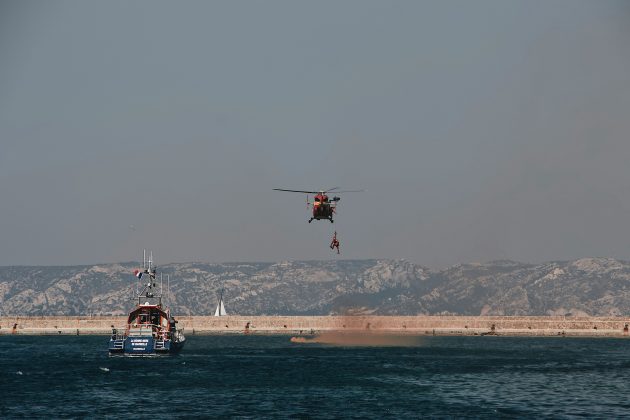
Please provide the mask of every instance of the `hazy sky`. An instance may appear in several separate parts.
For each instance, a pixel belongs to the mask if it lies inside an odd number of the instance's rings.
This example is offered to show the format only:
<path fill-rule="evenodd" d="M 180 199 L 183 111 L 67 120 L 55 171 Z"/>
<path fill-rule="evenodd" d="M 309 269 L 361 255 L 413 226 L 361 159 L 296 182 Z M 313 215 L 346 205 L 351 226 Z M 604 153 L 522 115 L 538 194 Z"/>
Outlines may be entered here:
<path fill-rule="evenodd" d="M 626 1 L 291 1 L 41 1 L 0 1 L 0 265 L 35 264 L 77 264 L 137 260 L 145 247 L 153 249 L 159 262 L 190 261 L 269 261 L 337 258 L 327 246 L 334 229 L 338 229 L 343 258 L 403 258 L 433 267 L 504 258 L 533 262 L 594 256 L 630 258 L 630 7 Z M 368 189 L 365 193 L 343 195 L 335 225 L 322 221 L 309 224 L 304 195 L 276 192 L 271 188 L 317 189 L 336 186 Z"/>

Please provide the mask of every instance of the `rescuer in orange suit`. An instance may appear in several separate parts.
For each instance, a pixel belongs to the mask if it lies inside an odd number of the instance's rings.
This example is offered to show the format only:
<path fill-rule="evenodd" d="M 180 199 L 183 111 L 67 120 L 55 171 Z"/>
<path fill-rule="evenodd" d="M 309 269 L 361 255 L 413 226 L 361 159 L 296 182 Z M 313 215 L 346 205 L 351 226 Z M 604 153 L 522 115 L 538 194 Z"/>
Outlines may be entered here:
<path fill-rule="evenodd" d="M 340 250 L 339 245 L 340 247 L 340 243 L 337 239 L 337 234 L 335 230 L 330 246 L 331 249 L 337 248 L 337 253 L 340 254 Z"/>

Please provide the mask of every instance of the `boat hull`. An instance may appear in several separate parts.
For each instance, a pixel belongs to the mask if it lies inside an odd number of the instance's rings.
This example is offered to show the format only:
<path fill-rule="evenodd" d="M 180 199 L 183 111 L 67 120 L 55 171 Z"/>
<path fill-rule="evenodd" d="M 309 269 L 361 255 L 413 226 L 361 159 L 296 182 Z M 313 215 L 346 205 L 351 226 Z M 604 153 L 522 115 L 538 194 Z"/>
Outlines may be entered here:
<path fill-rule="evenodd" d="M 157 340 L 152 337 L 125 337 L 117 339 L 110 339 L 109 346 L 109 355 L 116 355 L 145 357 L 176 354 L 183 348 L 185 341 L 174 342 L 173 340 Z"/>

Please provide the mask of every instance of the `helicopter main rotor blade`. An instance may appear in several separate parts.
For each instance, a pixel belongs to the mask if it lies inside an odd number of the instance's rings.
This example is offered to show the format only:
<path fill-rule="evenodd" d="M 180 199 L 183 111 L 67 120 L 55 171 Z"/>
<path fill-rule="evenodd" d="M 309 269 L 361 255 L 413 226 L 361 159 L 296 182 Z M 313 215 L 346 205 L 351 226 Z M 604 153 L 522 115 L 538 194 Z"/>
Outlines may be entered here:
<path fill-rule="evenodd" d="M 326 193 L 337 190 L 341 187 L 333 187 L 335 188 L 330 188 L 323 191 L 325 193 Z"/>
<path fill-rule="evenodd" d="M 364 192 L 367 190 L 342 190 L 340 191 L 334 191 L 334 194 L 342 193 L 355 192 Z"/>
<path fill-rule="evenodd" d="M 308 191 L 298 190 L 282 189 L 274 188 L 273 190 L 277 191 L 292 192 L 302 193 L 311 194 L 316 194 L 319 192 L 315 191 Z"/>

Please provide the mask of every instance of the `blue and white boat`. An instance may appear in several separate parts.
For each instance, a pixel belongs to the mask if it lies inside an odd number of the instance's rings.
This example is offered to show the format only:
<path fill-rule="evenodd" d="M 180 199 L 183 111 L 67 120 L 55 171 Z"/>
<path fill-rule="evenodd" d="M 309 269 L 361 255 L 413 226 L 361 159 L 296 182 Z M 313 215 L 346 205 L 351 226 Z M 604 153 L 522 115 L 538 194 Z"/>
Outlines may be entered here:
<path fill-rule="evenodd" d="M 133 298 L 137 305 L 129 314 L 126 326 L 120 329 L 114 327 L 109 344 L 109 355 L 140 356 L 152 356 L 173 354 L 178 352 L 183 348 L 185 341 L 183 331 L 177 328 L 177 322 L 170 312 L 169 308 L 163 306 L 162 295 L 163 278 L 160 274 L 160 294 L 153 292 L 157 289 L 156 270 L 153 266 L 152 253 L 148 260 L 145 253 L 142 270 L 135 270 L 134 274 L 141 281 L 143 277 L 149 281 L 143 284 L 143 290 L 136 293 Z M 170 278 L 166 281 L 170 283 Z"/>

